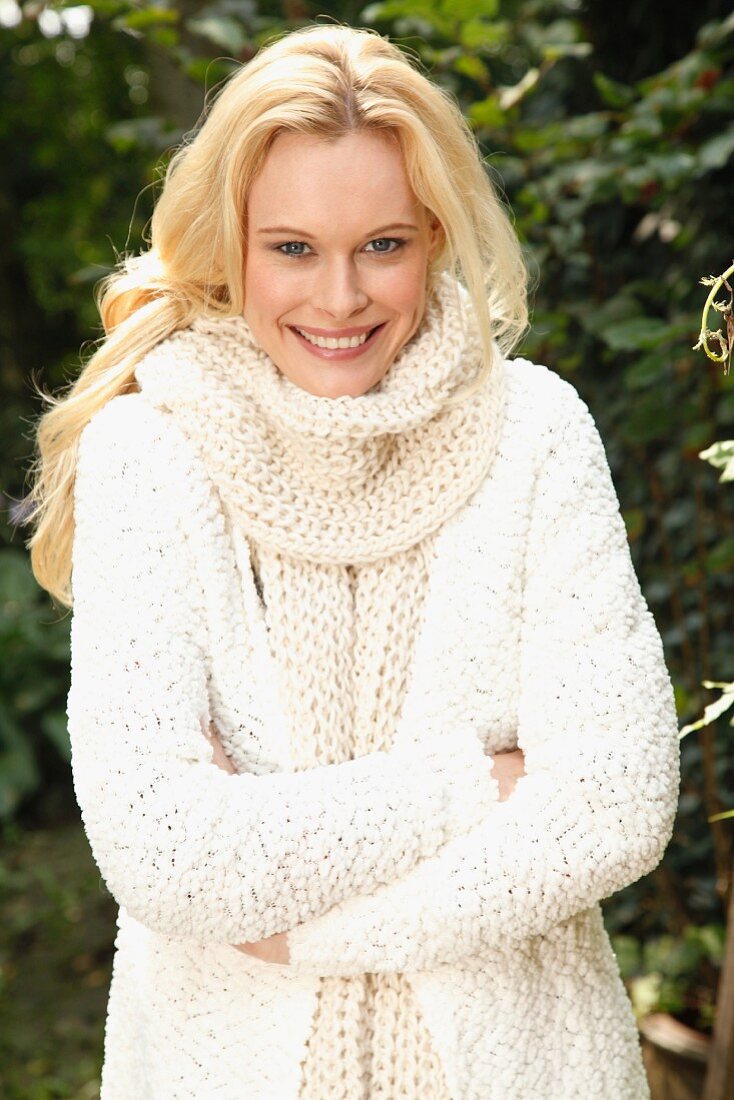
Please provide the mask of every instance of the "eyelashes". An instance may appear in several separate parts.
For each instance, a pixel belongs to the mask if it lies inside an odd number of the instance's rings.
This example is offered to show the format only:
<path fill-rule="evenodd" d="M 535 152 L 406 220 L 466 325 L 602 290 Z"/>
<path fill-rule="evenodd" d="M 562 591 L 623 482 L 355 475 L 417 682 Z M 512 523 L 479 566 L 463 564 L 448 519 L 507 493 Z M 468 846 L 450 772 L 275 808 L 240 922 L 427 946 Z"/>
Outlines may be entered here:
<path fill-rule="evenodd" d="M 368 254 L 380 256 L 393 256 L 405 246 L 406 242 L 405 238 L 381 237 L 367 243 L 372 245 L 376 242 L 388 242 L 396 246 L 388 250 L 371 250 Z M 299 259 L 303 258 L 308 254 L 304 252 L 296 253 L 283 251 L 293 245 L 302 245 L 309 247 L 305 242 L 297 241 L 290 241 L 279 245 L 274 246 L 274 250 L 291 259 Z"/>

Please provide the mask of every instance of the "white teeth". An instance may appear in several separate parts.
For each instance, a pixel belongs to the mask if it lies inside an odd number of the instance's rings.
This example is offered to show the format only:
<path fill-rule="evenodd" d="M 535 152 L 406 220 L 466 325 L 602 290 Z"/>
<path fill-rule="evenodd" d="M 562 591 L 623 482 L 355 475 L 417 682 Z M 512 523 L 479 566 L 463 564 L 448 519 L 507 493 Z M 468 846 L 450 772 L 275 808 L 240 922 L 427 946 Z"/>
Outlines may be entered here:
<path fill-rule="evenodd" d="M 326 338 L 313 336 L 297 328 L 297 330 L 303 337 L 316 346 L 327 349 L 338 349 L 355 348 L 361 346 L 366 340 L 370 334 L 369 332 L 351 338 L 343 337 L 338 339 L 334 338 Z"/>

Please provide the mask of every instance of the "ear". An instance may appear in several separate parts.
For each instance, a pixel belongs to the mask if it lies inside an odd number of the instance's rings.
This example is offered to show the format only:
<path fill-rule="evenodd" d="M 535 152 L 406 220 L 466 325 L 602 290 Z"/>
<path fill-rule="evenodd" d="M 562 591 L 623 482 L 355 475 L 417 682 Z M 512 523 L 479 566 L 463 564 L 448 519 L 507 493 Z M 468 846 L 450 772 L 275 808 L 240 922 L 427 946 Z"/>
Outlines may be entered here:
<path fill-rule="evenodd" d="M 431 219 L 430 230 L 429 258 L 433 259 L 440 250 L 445 240 L 445 231 L 441 222 L 433 215 Z"/>

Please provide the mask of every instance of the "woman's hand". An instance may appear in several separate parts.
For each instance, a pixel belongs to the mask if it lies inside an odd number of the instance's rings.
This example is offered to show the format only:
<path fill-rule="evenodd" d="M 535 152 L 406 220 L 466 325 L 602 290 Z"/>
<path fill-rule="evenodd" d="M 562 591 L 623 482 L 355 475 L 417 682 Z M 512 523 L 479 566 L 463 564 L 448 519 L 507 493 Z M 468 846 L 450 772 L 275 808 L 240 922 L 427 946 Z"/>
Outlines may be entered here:
<path fill-rule="evenodd" d="M 290 957 L 287 933 L 279 933 L 258 942 L 235 945 L 235 949 L 260 959 L 261 961 L 282 964 L 290 964 Z M 236 769 L 224 750 L 215 727 L 212 723 L 205 735 L 212 745 L 213 751 L 213 763 L 229 774 L 236 774 Z"/>
<path fill-rule="evenodd" d="M 226 755 L 214 725 L 211 723 L 205 735 L 213 747 L 213 762 L 219 767 L 230 774 L 236 774 L 236 770 L 230 758 Z"/>
<path fill-rule="evenodd" d="M 518 749 L 507 752 L 500 752 L 493 754 L 494 760 L 493 768 L 490 774 L 499 782 L 499 802 L 505 801 L 513 791 L 518 779 L 526 774 L 524 767 L 524 754 L 522 750 Z"/>
<path fill-rule="evenodd" d="M 279 933 L 258 942 L 235 945 L 237 950 L 269 963 L 290 964 L 290 957 L 287 933 Z"/>

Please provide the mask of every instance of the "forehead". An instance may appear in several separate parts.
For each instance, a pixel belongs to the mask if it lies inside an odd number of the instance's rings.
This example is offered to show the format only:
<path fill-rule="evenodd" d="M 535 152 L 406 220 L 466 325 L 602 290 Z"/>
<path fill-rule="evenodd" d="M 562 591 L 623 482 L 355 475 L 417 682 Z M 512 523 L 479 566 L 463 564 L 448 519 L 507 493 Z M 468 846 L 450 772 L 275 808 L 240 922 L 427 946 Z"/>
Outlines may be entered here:
<path fill-rule="evenodd" d="M 336 222 L 358 223 L 363 219 L 374 220 L 376 213 L 381 223 L 416 216 L 418 205 L 410 185 L 400 148 L 390 135 L 373 132 L 359 132 L 328 140 L 309 135 L 286 133 L 278 135 L 267 154 L 261 171 L 251 187 L 248 203 L 248 219 L 254 229 L 259 224 L 271 224 L 271 218 L 306 229 L 309 220 L 335 227 Z"/>

